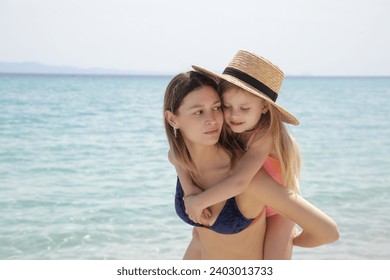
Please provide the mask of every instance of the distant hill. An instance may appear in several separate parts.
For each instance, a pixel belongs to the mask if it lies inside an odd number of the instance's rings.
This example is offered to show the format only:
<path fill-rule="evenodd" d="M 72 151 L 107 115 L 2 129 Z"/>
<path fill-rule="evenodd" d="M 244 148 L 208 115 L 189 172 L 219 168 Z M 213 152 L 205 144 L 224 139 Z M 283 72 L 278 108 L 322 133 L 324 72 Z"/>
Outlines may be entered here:
<path fill-rule="evenodd" d="M 136 74 L 129 71 L 124 71 L 107 69 L 95 68 L 80 68 L 68 66 L 53 66 L 39 63 L 35 62 L 24 62 L 20 63 L 8 62 L 0 62 L 0 73 L 30 74 L 81 74 L 104 75 L 129 75 Z"/>

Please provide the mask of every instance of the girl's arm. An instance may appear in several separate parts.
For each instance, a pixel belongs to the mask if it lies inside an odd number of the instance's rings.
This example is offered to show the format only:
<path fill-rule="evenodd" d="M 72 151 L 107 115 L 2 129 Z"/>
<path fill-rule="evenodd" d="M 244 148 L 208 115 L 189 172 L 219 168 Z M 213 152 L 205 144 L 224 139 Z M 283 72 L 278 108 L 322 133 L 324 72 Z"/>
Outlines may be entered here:
<path fill-rule="evenodd" d="M 296 224 L 287 218 L 278 214 L 276 214 L 266 218 L 267 223 L 264 244 L 264 260 L 290 260 L 292 255 L 293 239 Z"/>
<path fill-rule="evenodd" d="M 319 209 L 310 203 L 299 195 L 294 193 L 276 182 L 262 168 L 254 178 L 251 184 L 254 191 L 250 193 L 258 200 L 278 211 L 282 215 L 295 222 L 302 228 L 302 232 L 293 239 L 293 245 L 304 247 L 313 247 L 336 241 L 339 237 L 339 233 L 337 225 L 332 219 Z"/>
<path fill-rule="evenodd" d="M 266 139 L 253 143 L 243 157 L 239 160 L 229 176 L 210 188 L 195 196 L 187 197 L 185 198 L 186 208 L 188 213 L 195 220 L 200 220 L 200 215 L 202 210 L 210 206 L 228 199 L 237 195 L 244 191 L 249 185 L 252 179 L 262 166 L 272 150 L 272 141 L 271 137 L 267 137 Z"/>

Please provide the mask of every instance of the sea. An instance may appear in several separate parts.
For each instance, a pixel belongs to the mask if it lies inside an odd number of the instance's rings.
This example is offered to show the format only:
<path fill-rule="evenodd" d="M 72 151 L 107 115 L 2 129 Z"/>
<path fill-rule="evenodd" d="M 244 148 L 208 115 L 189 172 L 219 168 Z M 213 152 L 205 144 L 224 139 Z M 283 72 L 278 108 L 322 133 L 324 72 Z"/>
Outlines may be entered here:
<path fill-rule="evenodd" d="M 172 76 L 113 76 L 14 74 L 0 74 L 0 260 L 180 260 L 191 238 L 191 227 L 180 220 L 174 211 L 175 170 L 167 159 L 168 145 L 163 126 L 163 94 Z M 294 247 L 293 260 L 390 260 L 390 77 L 286 77 L 277 102 L 297 117 L 302 124 L 288 127 L 298 143 L 302 157 L 301 191 L 303 196 L 334 219 L 339 226 L 340 238 L 337 242 L 314 248 Z"/>

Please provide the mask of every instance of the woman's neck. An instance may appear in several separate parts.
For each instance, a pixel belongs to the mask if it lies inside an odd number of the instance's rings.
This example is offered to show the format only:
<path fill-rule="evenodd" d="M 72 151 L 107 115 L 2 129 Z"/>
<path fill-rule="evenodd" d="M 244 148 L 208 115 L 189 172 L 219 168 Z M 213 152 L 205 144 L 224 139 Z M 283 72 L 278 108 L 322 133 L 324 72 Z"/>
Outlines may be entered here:
<path fill-rule="evenodd" d="M 231 162 L 228 160 L 226 160 L 227 154 L 225 151 L 216 144 L 214 145 L 210 145 L 186 144 L 192 159 L 199 171 L 204 170 L 213 169 L 221 165 L 224 165 L 224 161 Z"/>

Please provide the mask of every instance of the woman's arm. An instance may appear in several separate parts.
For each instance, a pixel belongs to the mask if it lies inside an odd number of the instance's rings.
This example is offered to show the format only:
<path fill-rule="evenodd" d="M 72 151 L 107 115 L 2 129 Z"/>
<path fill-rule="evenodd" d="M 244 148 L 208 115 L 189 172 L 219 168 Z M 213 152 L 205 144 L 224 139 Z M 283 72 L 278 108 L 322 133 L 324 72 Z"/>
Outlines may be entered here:
<path fill-rule="evenodd" d="M 168 153 L 168 158 L 173 166 L 175 167 L 176 172 L 181 184 L 185 196 L 189 196 L 198 194 L 202 192 L 203 191 L 201 188 L 194 184 L 192 179 L 190 175 L 187 170 L 180 165 L 175 159 L 174 155 L 170 150 Z M 207 209 L 196 209 L 200 211 L 200 217 L 197 221 L 194 217 L 190 215 L 187 216 L 193 221 L 200 224 L 204 224 L 210 218 L 211 214 L 211 212 Z M 185 200 L 185 205 L 186 213 L 188 214 L 187 206 Z"/>
<path fill-rule="evenodd" d="M 266 218 L 267 223 L 266 232 L 264 243 L 264 260 L 290 260 L 292 255 L 293 240 L 295 228 L 296 224 L 287 218 L 281 215 L 277 214 Z"/>
<path fill-rule="evenodd" d="M 201 193 L 195 196 L 185 198 L 188 213 L 196 220 L 200 218 L 199 216 L 200 210 L 235 196 L 244 191 L 249 185 L 255 175 L 262 166 L 272 150 L 272 139 L 268 136 L 266 139 L 253 144 L 235 166 L 230 175 L 215 185 Z"/>
<path fill-rule="evenodd" d="M 178 176 L 185 195 L 185 196 L 198 194 L 198 193 L 202 192 L 202 189 L 195 185 L 192 180 L 190 175 L 187 170 L 182 167 L 176 160 L 170 149 L 168 153 L 168 158 L 171 163 L 175 168 L 177 175 Z"/>
<path fill-rule="evenodd" d="M 276 182 L 262 168 L 254 178 L 251 184 L 253 190 L 251 193 L 256 199 L 271 207 L 287 218 L 295 222 L 301 227 L 303 231 L 293 239 L 293 244 L 297 246 L 306 247 L 313 247 L 336 241 L 339 237 L 339 233 L 337 225 L 329 216 L 303 198 L 299 195 L 294 193 Z"/>

